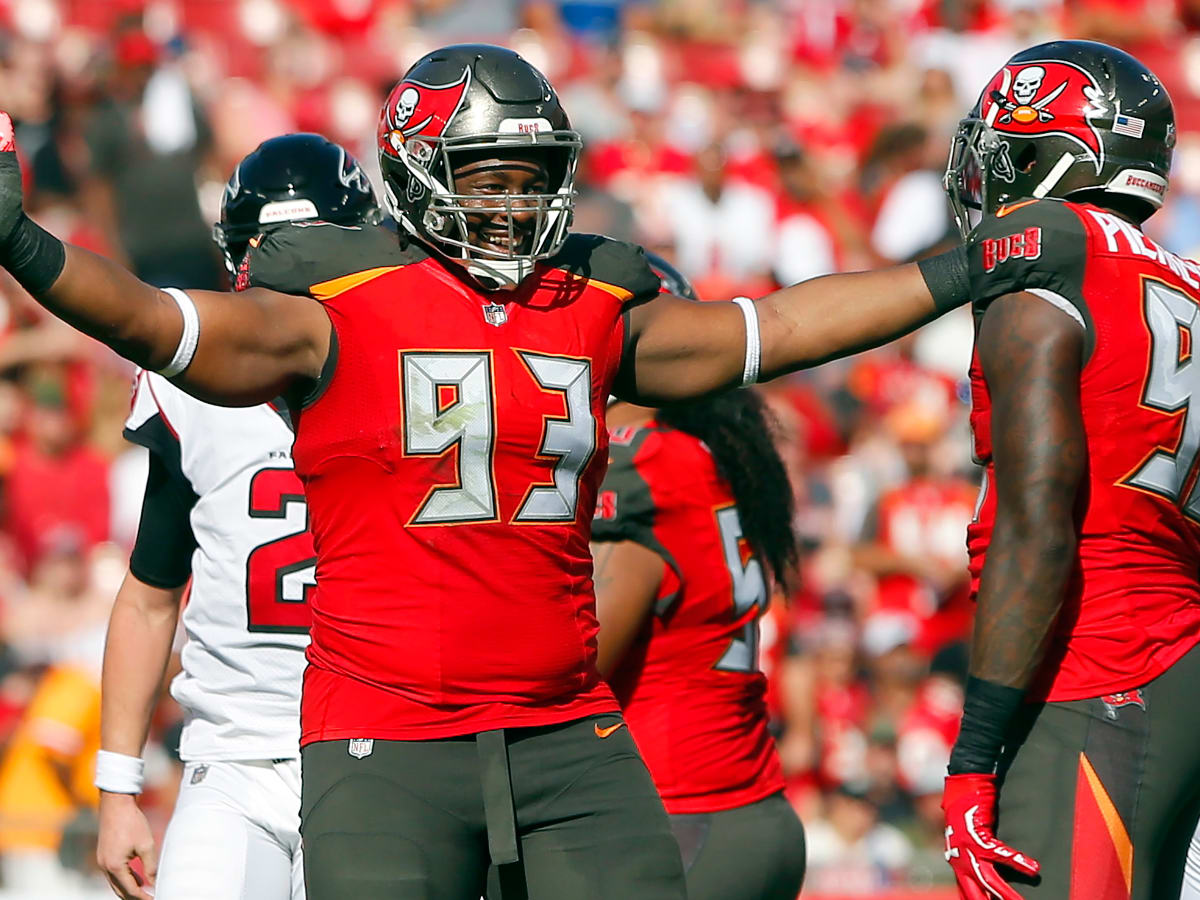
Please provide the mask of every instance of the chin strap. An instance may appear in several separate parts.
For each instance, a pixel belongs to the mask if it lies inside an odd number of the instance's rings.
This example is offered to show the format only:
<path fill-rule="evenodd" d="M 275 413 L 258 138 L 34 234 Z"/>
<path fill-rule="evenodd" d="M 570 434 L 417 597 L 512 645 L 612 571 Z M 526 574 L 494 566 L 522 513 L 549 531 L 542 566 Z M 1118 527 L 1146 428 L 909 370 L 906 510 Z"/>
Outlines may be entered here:
<path fill-rule="evenodd" d="M 513 290 L 533 272 L 533 263 L 525 260 L 484 261 L 477 259 L 455 260 L 461 263 L 469 275 L 479 283 L 485 290 Z"/>

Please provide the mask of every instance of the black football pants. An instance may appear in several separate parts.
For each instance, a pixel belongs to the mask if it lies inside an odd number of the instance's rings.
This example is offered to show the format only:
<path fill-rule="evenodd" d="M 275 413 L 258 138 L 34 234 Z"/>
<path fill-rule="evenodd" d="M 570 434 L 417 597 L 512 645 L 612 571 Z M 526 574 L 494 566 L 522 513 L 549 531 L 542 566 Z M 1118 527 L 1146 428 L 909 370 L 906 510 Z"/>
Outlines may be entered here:
<path fill-rule="evenodd" d="M 370 746 L 344 740 L 313 743 L 303 749 L 302 826 L 306 888 L 309 900 L 477 900 L 484 892 L 490 860 L 495 859 L 502 900 L 682 900 L 686 897 L 680 853 L 660 800 L 628 730 L 614 714 L 540 728 L 510 729 L 446 740 L 414 741 L 375 740 Z"/>
<path fill-rule="evenodd" d="M 1193 649 L 1160 677 L 1137 691 L 1088 700 L 1034 705 L 1027 709 L 1002 762 L 996 834 L 1009 845 L 1036 858 L 1042 865 L 1038 879 L 1021 879 L 1002 869 L 1021 896 L 1038 900 L 1177 900 L 1185 856 L 1200 810 L 1200 647 Z"/>
<path fill-rule="evenodd" d="M 670 815 L 672 829 L 679 843 L 684 862 L 689 900 L 796 900 L 803 882 L 806 862 L 804 828 L 791 805 L 781 793 L 741 807 L 712 813 Z"/>

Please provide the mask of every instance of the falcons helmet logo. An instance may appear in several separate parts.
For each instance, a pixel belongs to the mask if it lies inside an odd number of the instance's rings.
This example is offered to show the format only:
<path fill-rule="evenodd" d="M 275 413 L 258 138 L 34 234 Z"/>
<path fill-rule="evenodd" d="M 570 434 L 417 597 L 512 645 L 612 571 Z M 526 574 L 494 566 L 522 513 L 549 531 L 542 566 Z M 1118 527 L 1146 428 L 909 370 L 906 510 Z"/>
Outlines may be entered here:
<path fill-rule="evenodd" d="M 1108 113 L 1109 107 L 1095 78 L 1084 69 L 1064 61 L 1049 60 L 1007 65 L 996 74 L 983 92 L 980 113 L 986 124 L 998 132 L 1028 138 L 1056 135 L 1066 137 L 1079 145 L 1093 163 L 1098 175 L 1104 165 L 1104 149 L 1095 121 Z"/>

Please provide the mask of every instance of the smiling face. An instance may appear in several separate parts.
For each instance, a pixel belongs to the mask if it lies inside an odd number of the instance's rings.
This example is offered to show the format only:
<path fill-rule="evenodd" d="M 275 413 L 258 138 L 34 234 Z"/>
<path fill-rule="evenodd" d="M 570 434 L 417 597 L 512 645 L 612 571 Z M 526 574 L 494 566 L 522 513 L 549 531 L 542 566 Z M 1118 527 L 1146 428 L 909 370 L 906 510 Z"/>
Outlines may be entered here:
<path fill-rule="evenodd" d="M 501 254 L 526 254 L 531 252 L 538 218 L 538 200 L 525 196 L 550 193 L 550 175 L 544 153 L 506 150 L 500 155 L 475 155 L 459 163 L 453 171 L 455 193 L 469 198 L 461 201 L 467 226 L 467 239 L 472 245 Z"/>

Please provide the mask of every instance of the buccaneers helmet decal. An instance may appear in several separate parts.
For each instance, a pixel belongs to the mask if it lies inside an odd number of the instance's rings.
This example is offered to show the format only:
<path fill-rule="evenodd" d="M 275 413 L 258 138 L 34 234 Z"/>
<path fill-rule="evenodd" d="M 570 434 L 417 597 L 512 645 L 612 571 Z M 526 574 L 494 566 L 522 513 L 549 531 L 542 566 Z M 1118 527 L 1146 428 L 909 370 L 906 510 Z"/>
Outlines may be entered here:
<path fill-rule="evenodd" d="M 471 68 L 466 67 L 458 81 L 443 85 L 431 85 L 413 80 L 403 81 L 393 89 L 380 122 L 379 147 L 382 152 L 397 156 L 401 145 L 414 136 L 421 135 L 433 138 L 440 138 L 463 104 L 471 78 Z"/>
<path fill-rule="evenodd" d="M 1104 146 L 1094 120 L 1105 116 L 1108 109 L 1101 87 L 1093 76 L 1083 68 L 1062 60 L 1036 60 L 1006 65 L 995 75 L 982 94 L 980 112 L 985 123 L 999 133 L 1031 138 L 1053 135 L 1068 138 L 1083 148 L 1099 175 L 1104 163 Z"/>

